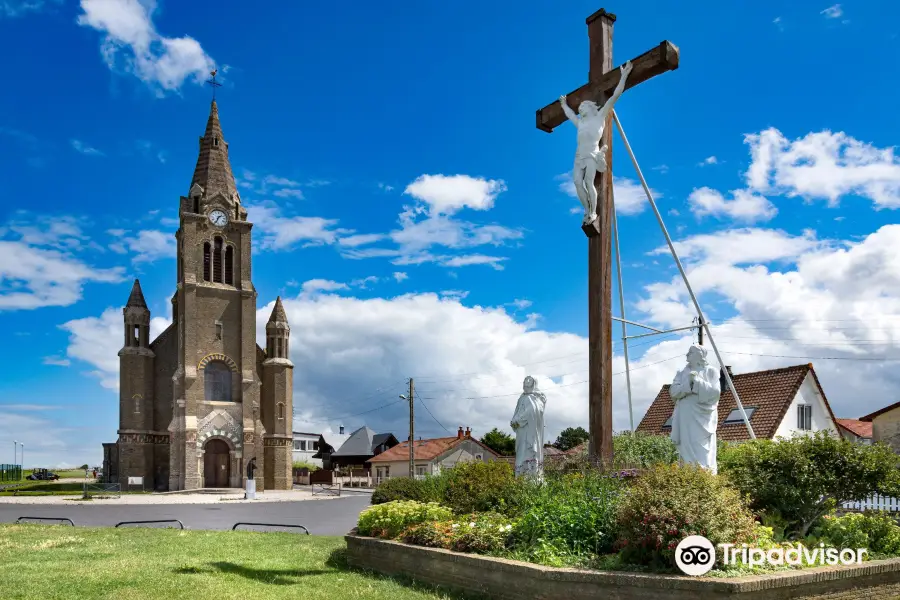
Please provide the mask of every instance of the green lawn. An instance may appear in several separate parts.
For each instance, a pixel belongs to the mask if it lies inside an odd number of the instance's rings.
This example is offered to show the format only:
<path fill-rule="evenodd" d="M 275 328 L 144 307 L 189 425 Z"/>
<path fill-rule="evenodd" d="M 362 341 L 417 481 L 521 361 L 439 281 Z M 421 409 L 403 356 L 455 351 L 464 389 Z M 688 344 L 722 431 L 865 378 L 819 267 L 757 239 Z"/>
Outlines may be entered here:
<path fill-rule="evenodd" d="M 187 531 L 140 528 L 91 528 L 32 525 L 0 525 L 0 595 L 3 599 L 66 600 L 102 599 L 107 600 L 183 599 L 192 600 L 346 599 L 389 598 L 393 600 L 434 600 L 458 597 L 405 582 L 348 570 L 343 555 L 343 538 L 310 536 L 286 533 Z"/>

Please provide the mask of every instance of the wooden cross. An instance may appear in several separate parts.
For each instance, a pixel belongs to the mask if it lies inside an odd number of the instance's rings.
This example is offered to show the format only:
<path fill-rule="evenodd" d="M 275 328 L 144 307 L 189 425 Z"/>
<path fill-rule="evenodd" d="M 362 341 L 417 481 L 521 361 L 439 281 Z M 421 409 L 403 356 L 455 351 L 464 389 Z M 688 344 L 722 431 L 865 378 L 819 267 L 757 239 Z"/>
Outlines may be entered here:
<path fill-rule="evenodd" d="M 599 457 L 605 464 L 610 464 L 613 455 L 612 440 L 612 391 L 611 234 L 613 181 L 612 174 L 612 113 L 607 120 L 601 145 L 607 144 L 607 172 L 597 174 L 594 184 L 598 192 L 596 212 L 599 218 L 581 227 L 588 238 L 589 254 L 588 300 L 589 320 L 589 452 L 591 457 Z M 620 69 L 613 69 L 612 54 L 613 26 L 616 16 L 601 9 L 587 19 L 590 53 L 589 82 L 567 95 L 567 102 L 576 112 L 582 101 L 592 100 L 601 105 L 610 97 L 620 78 Z M 679 59 L 678 47 L 664 40 L 660 45 L 632 60 L 632 70 L 626 81 L 625 90 L 651 78 L 678 67 Z M 550 132 L 567 120 L 559 100 L 535 112 L 537 129 Z"/>

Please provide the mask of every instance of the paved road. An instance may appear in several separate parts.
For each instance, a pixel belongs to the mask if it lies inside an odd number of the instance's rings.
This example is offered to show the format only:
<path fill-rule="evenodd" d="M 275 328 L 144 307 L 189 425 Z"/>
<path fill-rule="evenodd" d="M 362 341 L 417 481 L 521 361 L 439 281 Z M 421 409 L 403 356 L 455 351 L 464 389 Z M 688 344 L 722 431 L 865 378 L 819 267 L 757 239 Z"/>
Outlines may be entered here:
<path fill-rule="evenodd" d="M 228 503 L 208 504 L 103 505 L 75 502 L 64 505 L 42 505 L 0 504 L 0 522 L 13 522 L 20 517 L 63 517 L 71 519 L 77 526 L 113 526 L 121 521 L 175 519 L 181 521 L 187 529 L 219 530 L 230 529 L 236 522 L 261 522 L 305 525 L 313 535 L 343 535 L 355 527 L 359 513 L 370 504 L 370 494 L 348 496 L 326 500 L 312 500 L 293 502 Z"/>

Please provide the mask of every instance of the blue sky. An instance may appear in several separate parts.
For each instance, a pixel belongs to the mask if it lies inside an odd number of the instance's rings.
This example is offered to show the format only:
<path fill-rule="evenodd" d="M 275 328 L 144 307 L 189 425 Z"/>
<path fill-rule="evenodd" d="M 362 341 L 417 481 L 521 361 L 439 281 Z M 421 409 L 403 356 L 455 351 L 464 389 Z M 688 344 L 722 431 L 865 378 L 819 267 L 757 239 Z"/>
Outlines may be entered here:
<path fill-rule="evenodd" d="M 435 418 L 420 410 L 422 436 L 470 424 L 477 433 L 508 422 L 523 375 L 541 376 L 550 398 L 548 436 L 586 417 L 586 244 L 567 184 L 576 132 L 569 123 L 549 135 L 534 128 L 534 111 L 587 82 L 587 16 L 600 7 L 589 2 L 395 3 L 318 6 L 159 2 L 131 0 L 0 0 L 0 48 L 6 55 L 0 110 L 0 323 L 7 376 L 0 383 L 0 453 L 16 438 L 41 465 L 100 460 L 100 442 L 115 440 L 121 311 L 134 277 L 139 276 L 159 332 L 166 324 L 175 281 L 174 240 L 178 197 L 187 193 L 212 91 L 202 83 L 211 65 L 220 68 L 219 110 L 236 177 L 254 229 L 254 272 L 262 319 L 281 293 L 293 326 L 297 429 L 369 426 L 402 434 L 405 407 L 391 403 L 411 375 Z M 900 163 L 893 153 L 900 126 L 894 117 L 898 83 L 885 69 L 896 50 L 900 8 L 890 3 L 690 3 L 639 2 L 606 7 L 616 14 L 616 65 L 668 39 L 681 48 L 681 67 L 626 92 L 616 109 L 711 317 L 721 330 L 720 346 L 738 371 L 814 361 L 836 414 L 852 417 L 895 400 L 897 351 L 900 268 L 894 256 L 896 208 L 900 205 Z M 686 326 L 692 316 L 663 241 L 618 139 L 615 166 L 628 316 L 666 327 Z M 635 420 L 676 370 L 689 338 L 673 336 L 636 345 Z M 629 426 L 623 387 L 616 385 L 616 426 Z"/>

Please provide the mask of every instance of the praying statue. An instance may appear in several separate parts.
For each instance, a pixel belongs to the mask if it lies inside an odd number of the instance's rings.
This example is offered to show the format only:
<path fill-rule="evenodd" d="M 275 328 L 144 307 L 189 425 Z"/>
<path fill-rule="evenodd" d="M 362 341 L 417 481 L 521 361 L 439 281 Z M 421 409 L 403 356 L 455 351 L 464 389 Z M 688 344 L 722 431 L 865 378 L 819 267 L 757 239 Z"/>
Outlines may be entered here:
<path fill-rule="evenodd" d="M 599 108 L 595 102 L 589 100 L 583 101 L 578 108 L 578 115 L 568 106 L 565 95 L 560 96 L 559 101 L 566 116 L 577 128 L 577 144 L 573 174 L 574 183 L 577 196 L 585 211 L 583 224 L 591 224 L 597 217 L 597 191 L 594 184 L 596 174 L 606 172 L 608 168 L 606 157 L 608 145 L 600 146 L 608 116 L 615 103 L 623 92 L 627 77 L 633 68 L 630 61 L 622 65 L 620 80 L 611 97 Z"/>
<path fill-rule="evenodd" d="M 254 457 L 250 459 L 247 465 L 247 480 L 254 480 L 255 470 L 257 469 L 256 462 L 256 458 Z"/>
<path fill-rule="evenodd" d="M 687 366 L 677 373 L 669 389 L 669 393 L 675 405 L 671 423 L 671 439 L 675 443 L 681 462 L 697 464 L 715 474 L 717 470 L 717 445 L 716 432 L 718 421 L 718 405 L 721 391 L 718 368 L 709 365 L 707 361 L 707 349 L 694 343 L 687 353 Z"/>
<path fill-rule="evenodd" d="M 542 473 L 544 434 L 544 412 L 546 404 L 546 396 L 538 390 L 533 377 L 528 376 L 524 379 L 523 392 L 518 401 L 515 412 L 510 424 L 516 436 L 516 447 L 515 470 L 516 475 L 529 475 L 541 479 Z"/>

